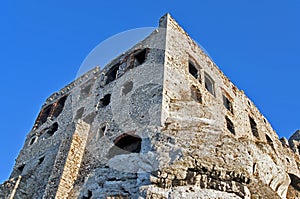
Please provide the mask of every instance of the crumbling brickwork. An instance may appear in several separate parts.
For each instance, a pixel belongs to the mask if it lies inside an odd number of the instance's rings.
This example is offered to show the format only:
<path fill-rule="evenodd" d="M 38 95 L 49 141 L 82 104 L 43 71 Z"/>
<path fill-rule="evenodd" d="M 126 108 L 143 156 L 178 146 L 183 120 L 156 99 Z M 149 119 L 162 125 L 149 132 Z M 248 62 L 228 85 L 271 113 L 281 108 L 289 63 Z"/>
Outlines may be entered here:
<path fill-rule="evenodd" d="M 299 130 L 288 140 L 279 138 L 269 123 L 246 95 L 233 84 L 204 52 L 188 35 L 168 13 L 160 19 L 159 28 L 138 44 L 113 60 L 101 70 L 97 67 L 88 72 L 47 99 L 18 157 L 10 179 L 0 186 L 0 198 L 78 198 L 82 199 L 95 198 L 298 198 L 300 193 Z"/>

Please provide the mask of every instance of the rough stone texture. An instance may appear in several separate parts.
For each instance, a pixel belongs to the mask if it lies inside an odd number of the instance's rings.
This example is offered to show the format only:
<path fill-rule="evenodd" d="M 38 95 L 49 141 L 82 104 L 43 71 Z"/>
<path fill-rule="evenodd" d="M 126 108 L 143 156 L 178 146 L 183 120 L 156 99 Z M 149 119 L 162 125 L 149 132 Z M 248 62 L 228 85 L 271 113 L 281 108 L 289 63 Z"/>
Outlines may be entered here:
<path fill-rule="evenodd" d="M 112 61 L 100 71 L 98 67 L 88 72 L 47 99 L 18 157 L 10 179 L 0 186 L 0 198 L 78 198 L 82 199 L 95 198 L 255 198 L 299 198 L 300 192 L 299 151 L 300 131 L 296 132 L 288 141 L 284 138 L 280 140 L 268 122 L 246 95 L 232 83 L 203 51 L 174 20 L 168 13 L 160 19 L 159 28 L 138 44 Z"/>

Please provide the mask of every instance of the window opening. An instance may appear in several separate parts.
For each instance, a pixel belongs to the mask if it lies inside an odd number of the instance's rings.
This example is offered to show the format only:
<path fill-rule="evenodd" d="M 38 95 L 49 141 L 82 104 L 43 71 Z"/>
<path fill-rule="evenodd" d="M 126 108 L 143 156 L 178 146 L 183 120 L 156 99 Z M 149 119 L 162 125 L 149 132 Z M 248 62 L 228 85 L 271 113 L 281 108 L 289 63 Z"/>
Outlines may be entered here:
<path fill-rule="evenodd" d="M 272 139 L 266 134 L 266 139 L 268 143 L 268 144 L 272 145 L 273 143 Z"/>
<path fill-rule="evenodd" d="M 35 136 L 33 137 L 32 137 L 30 141 L 29 146 L 33 144 L 34 144 L 37 139 L 37 137 Z"/>
<path fill-rule="evenodd" d="M 56 121 L 48 130 L 46 133 L 47 137 L 47 138 L 53 136 L 51 135 L 55 135 L 54 134 L 58 129 L 58 124 Z"/>
<path fill-rule="evenodd" d="M 45 156 L 41 156 L 43 157 L 40 157 L 38 161 L 38 165 L 42 164 L 42 163 L 44 160 Z"/>
<path fill-rule="evenodd" d="M 143 50 L 134 55 L 134 65 L 135 67 L 140 65 L 144 63 L 146 59 L 146 49 Z"/>
<path fill-rule="evenodd" d="M 119 63 L 115 65 L 106 73 L 107 80 L 106 78 L 106 83 L 104 84 L 108 84 L 116 79 L 117 77 L 118 72 L 119 68 Z"/>
<path fill-rule="evenodd" d="M 22 164 L 22 165 L 18 167 L 18 170 L 21 174 L 23 172 L 25 165 L 26 164 Z"/>
<path fill-rule="evenodd" d="M 116 146 L 126 151 L 133 153 L 139 153 L 141 149 L 141 143 L 142 139 L 139 136 L 127 134 L 126 133 L 122 135 L 114 141 L 115 145 Z"/>
<path fill-rule="evenodd" d="M 59 99 L 54 107 L 53 114 L 51 115 L 55 118 L 59 116 L 63 109 L 65 104 L 65 102 L 68 96 L 67 95 Z"/>
<path fill-rule="evenodd" d="M 223 95 L 223 104 L 227 110 L 229 110 L 232 114 L 233 112 L 233 107 L 231 102 L 227 97 Z"/>
<path fill-rule="evenodd" d="M 249 116 L 249 119 L 252 133 L 255 137 L 259 137 L 259 135 L 256 122 L 255 121 L 252 117 Z"/>
<path fill-rule="evenodd" d="M 110 104 L 111 94 L 107 94 L 102 98 L 100 99 L 99 106 L 97 107 L 102 108 L 108 106 Z"/>
<path fill-rule="evenodd" d="M 213 95 L 215 95 L 214 86 L 214 82 L 211 77 L 207 74 L 205 72 L 205 87 L 207 90 L 208 91 Z"/>
<path fill-rule="evenodd" d="M 189 67 L 188 65 L 189 73 L 196 79 L 198 79 L 199 75 L 198 76 L 198 71 L 194 64 L 191 62 L 189 62 Z"/>
<path fill-rule="evenodd" d="M 227 129 L 233 134 L 235 135 L 235 131 L 233 123 L 227 116 L 225 117 L 226 121 Z"/>
<path fill-rule="evenodd" d="M 50 116 L 52 105 L 48 105 L 50 106 L 45 107 L 40 114 L 40 116 L 38 118 L 38 124 L 41 125 L 46 122 L 48 117 Z"/>

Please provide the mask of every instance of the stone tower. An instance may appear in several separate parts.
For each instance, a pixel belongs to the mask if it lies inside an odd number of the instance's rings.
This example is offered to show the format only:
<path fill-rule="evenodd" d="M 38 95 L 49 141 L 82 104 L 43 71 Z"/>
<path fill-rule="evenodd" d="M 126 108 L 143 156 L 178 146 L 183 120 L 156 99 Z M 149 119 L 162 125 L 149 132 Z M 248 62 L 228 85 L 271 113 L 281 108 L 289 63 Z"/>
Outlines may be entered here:
<path fill-rule="evenodd" d="M 138 44 L 113 60 L 101 70 L 96 67 L 48 98 L 42 108 L 34 126 L 27 136 L 24 146 L 19 155 L 9 180 L 0 185 L 0 198 L 59 198 L 78 198 L 82 199 L 95 198 L 248 198 L 300 198 L 300 189 L 299 132 L 288 142 L 285 138 L 281 142 L 269 123 L 244 93 L 233 84 L 204 52 L 175 21 L 170 15 L 166 14 L 159 20 L 159 28 Z M 291 150 L 289 143 L 294 144 Z"/>

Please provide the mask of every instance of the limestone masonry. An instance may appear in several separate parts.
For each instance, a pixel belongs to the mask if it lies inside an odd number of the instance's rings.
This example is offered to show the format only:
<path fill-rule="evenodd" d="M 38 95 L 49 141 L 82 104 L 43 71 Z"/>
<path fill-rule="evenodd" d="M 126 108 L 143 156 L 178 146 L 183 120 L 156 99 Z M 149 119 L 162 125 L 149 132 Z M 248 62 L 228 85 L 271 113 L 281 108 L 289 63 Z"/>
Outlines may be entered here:
<path fill-rule="evenodd" d="M 155 199 L 184 198 L 251 198 L 255 199 L 300 198 L 300 163 L 299 159 L 300 145 L 300 130 L 288 140 L 284 138 L 280 140 L 267 120 L 245 94 L 233 84 L 204 52 L 175 21 L 168 13 L 167 14 L 160 19 L 159 27 L 145 39 L 126 52 L 117 57 L 101 70 L 97 67 L 91 70 L 47 99 L 32 129 L 27 136 L 24 146 L 17 159 L 9 180 L 0 185 L 0 198 L 18 199 L 53 198 L 63 199 L 68 198 L 91 199 L 151 198 Z"/>

